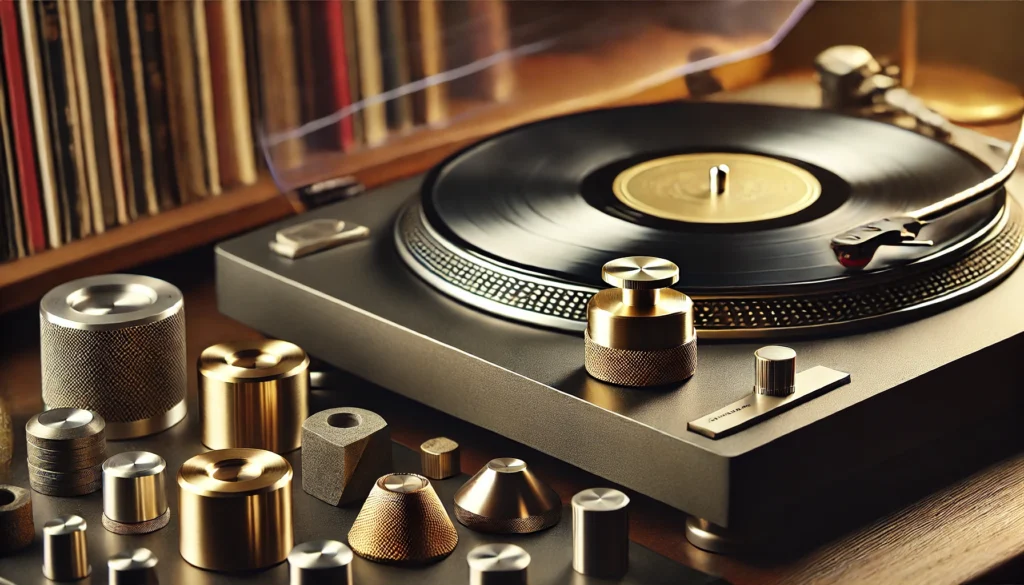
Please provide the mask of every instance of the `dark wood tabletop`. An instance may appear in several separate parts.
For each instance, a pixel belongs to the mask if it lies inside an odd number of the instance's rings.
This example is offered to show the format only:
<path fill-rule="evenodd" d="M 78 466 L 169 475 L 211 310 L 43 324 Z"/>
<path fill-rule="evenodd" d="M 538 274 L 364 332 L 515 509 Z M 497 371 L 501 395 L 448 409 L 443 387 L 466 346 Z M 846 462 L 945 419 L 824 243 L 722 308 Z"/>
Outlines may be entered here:
<path fill-rule="evenodd" d="M 894 583 L 935 585 L 945 583 L 1024 583 L 1024 453 L 1019 453 L 955 481 L 928 496 L 863 525 L 815 549 L 790 558 L 739 558 L 706 553 L 687 543 L 684 534 L 685 513 L 632 492 L 631 539 L 663 555 L 704 572 L 719 576 L 737 585 L 776 583 Z M 463 470 L 471 472 L 497 456 L 514 456 L 526 459 L 537 474 L 549 481 L 566 503 L 577 491 L 609 482 L 536 451 L 352 377 L 344 386 L 353 405 L 375 410 L 389 422 L 394 440 L 414 450 L 427 438 L 444 435 L 461 443 Z M 211 249 L 203 248 L 134 271 L 167 279 L 181 288 L 186 299 L 188 357 L 192 364 L 204 348 L 218 342 L 261 337 L 260 333 L 217 313 Z M 6 408 L 15 413 L 37 412 L 41 407 L 38 313 L 32 308 L 0 316 L 0 393 Z M 189 371 L 190 395 L 195 396 L 196 371 Z M 24 438 L 15 429 L 15 441 Z"/>

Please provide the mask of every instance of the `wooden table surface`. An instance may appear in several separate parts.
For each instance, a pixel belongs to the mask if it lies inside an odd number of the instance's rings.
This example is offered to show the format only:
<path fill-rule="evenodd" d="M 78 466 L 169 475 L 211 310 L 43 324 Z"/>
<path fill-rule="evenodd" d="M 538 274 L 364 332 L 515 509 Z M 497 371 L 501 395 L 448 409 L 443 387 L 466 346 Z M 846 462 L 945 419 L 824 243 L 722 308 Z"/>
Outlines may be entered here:
<path fill-rule="evenodd" d="M 685 514 L 632 492 L 631 537 L 637 542 L 675 560 L 738 585 L 784 583 L 890 583 L 934 585 L 972 581 L 980 583 L 1024 583 L 1024 461 L 1023 452 L 981 470 L 887 516 L 863 526 L 800 557 L 785 560 L 729 557 L 707 553 L 688 544 L 683 533 Z M 566 503 L 579 490 L 609 483 L 597 477 L 504 438 L 353 378 L 346 389 L 353 405 L 370 408 L 389 420 L 395 441 L 414 449 L 427 438 L 444 434 L 463 445 L 462 468 L 470 472 L 497 456 L 515 456 L 525 459 L 538 474 L 550 482 Z M 259 333 L 217 313 L 212 273 L 212 251 L 207 247 L 134 271 L 168 279 L 184 291 L 186 306 L 189 361 L 194 364 L 203 348 L 218 342 L 260 337 Z M 38 320 L 35 308 L 0 316 L 0 395 L 13 412 L 37 412 L 41 407 Z M 194 397 L 196 372 L 188 373 Z M 191 416 L 196 416 L 195 403 L 190 404 Z M 25 440 L 15 428 L 16 440 Z"/>

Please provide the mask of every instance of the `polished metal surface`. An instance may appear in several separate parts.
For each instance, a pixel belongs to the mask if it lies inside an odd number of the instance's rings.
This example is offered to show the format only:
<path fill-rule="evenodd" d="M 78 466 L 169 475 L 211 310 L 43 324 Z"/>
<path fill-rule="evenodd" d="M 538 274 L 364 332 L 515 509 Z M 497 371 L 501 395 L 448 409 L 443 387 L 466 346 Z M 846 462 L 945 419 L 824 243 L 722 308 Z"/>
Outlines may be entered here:
<path fill-rule="evenodd" d="M 0 556 L 7 555 L 29 546 L 33 541 L 35 534 L 31 495 L 29 491 L 17 486 L 0 484 Z"/>
<path fill-rule="evenodd" d="M 467 561 L 470 569 L 470 585 L 529 585 L 528 573 L 531 557 L 529 553 L 521 547 L 513 544 L 503 543 L 481 545 L 472 549 L 467 557 Z"/>
<path fill-rule="evenodd" d="M 610 579 L 616 579 L 627 573 L 629 566 L 629 530 L 628 507 L 631 499 L 621 491 L 610 488 L 590 488 L 575 494 L 571 502 L 573 521 L 573 569 L 581 574 Z"/>
<path fill-rule="evenodd" d="M 358 408 L 342 407 L 323 410 L 311 416 L 302 423 L 302 488 L 306 493 L 334 506 L 348 505 L 365 499 L 380 477 L 393 471 L 390 447 L 390 430 L 385 420 L 374 412 Z"/>
<path fill-rule="evenodd" d="M 179 487 L 180 555 L 191 564 L 204 569 L 230 572 L 263 569 L 283 562 L 293 546 L 291 485 L 293 474 L 292 466 L 279 455 L 265 450 L 235 448 L 211 451 L 192 457 L 181 466 L 176 479 Z"/>
<path fill-rule="evenodd" d="M 688 423 L 687 429 L 713 439 L 719 439 L 743 430 L 779 414 L 804 402 L 846 384 L 851 382 L 850 374 L 821 366 L 816 366 L 795 375 L 795 389 L 792 393 L 782 396 L 764 395 L 754 392 L 722 408 Z"/>
<path fill-rule="evenodd" d="M 615 384 L 630 386 L 655 386 L 677 382 L 692 376 L 696 366 L 696 351 L 693 302 L 684 294 L 669 288 L 679 280 L 679 267 L 664 259 L 642 256 L 632 256 L 609 261 L 602 269 L 602 278 L 615 288 L 604 290 L 593 296 L 588 304 L 584 362 L 588 372 L 598 379 Z"/>
<path fill-rule="evenodd" d="M 102 416 L 88 410 L 73 408 L 57 408 L 42 412 L 30 419 L 26 425 L 27 441 L 41 448 L 57 450 L 69 450 L 89 447 L 104 442 L 106 423 Z"/>
<path fill-rule="evenodd" d="M 159 581 L 156 570 L 158 559 L 148 548 L 136 548 L 123 551 L 111 557 L 108 561 L 108 585 L 158 585 Z"/>
<path fill-rule="evenodd" d="M 428 440 L 421 444 L 420 448 L 421 460 L 421 471 L 424 476 L 430 479 L 441 480 L 461 474 L 460 449 L 459 444 L 446 437 L 437 437 Z"/>
<path fill-rule="evenodd" d="M 754 352 L 755 363 L 754 392 L 759 395 L 778 396 L 786 396 L 795 393 L 796 359 L 796 352 L 790 348 L 782 346 L 767 346 L 759 349 Z"/>
<path fill-rule="evenodd" d="M 86 534 L 87 524 L 83 518 L 77 515 L 67 515 L 55 518 L 45 523 L 43 530 L 43 575 L 53 581 L 73 581 L 87 577 L 91 572 L 88 557 Z"/>
<path fill-rule="evenodd" d="M 105 435 L 106 425 L 103 417 L 88 410 L 64 408 L 42 412 L 30 419 L 26 425 L 27 457 L 30 484 L 33 490 L 46 495 L 71 497 L 91 493 L 100 488 L 102 474 L 101 467 L 106 451 Z"/>
<path fill-rule="evenodd" d="M 182 293 L 171 284 L 151 277 L 120 274 L 108 274 L 76 280 L 56 287 L 46 294 L 40 303 L 40 322 L 43 402 L 48 409 L 67 407 L 90 409 L 105 418 L 107 439 L 128 439 L 156 433 L 180 422 L 187 412 L 185 400 L 187 377 L 185 353 L 184 308 Z"/>
<path fill-rule="evenodd" d="M 455 515 L 459 522 L 473 530 L 502 534 L 525 534 L 540 531 L 557 524 L 561 518 L 562 505 L 557 493 L 529 470 L 525 460 L 509 457 L 492 459 L 481 469 L 455 494 Z"/>
<path fill-rule="evenodd" d="M 366 238 L 369 234 L 369 230 L 364 226 L 333 220 L 312 220 L 307 222 L 278 231 L 275 238 L 269 242 L 270 249 L 281 256 L 292 259 L 296 259 Z"/>
<path fill-rule="evenodd" d="M 872 97 L 870 92 L 876 88 L 867 82 L 875 75 L 884 76 L 883 69 L 877 60 L 863 47 L 851 45 L 838 45 L 829 48 L 819 54 L 815 60 L 815 67 L 822 90 L 822 106 L 831 109 L 844 109 L 854 107 L 861 107 L 869 103 Z"/>
<path fill-rule="evenodd" d="M 353 552 L 346 544 L 333 540 L 316 540 L 302 543 L 294 547 L 288 556 L 290 585 L 353 585 L 352 567 Z"/>
<path fill-rule="evenodd" d="M 455 550 L 459 538 L 456 530 L 429 480 L 421 475 L 406 473 L 384 475 L 377 481 L 356 518 L 348 535 L 349 545 L 356 554 L 372 562 L 407 566 L 424 565 L 441 561 Z"/>
<path fill-rule="evenodd" d="M 738 554 L 749 550 L 749 543 L 735 537 L 726 529 L 704 519 L 688 515 L 685 526 L 686 539 L 696 547 L 709 552 L 720 554 Z"/>
<path fill-rule="evenodd" d="M 219 344 L 206 348 L 199 358 L 200 415 L 203 427 L 203 443 L 213 449 L 242 448 L 264 449 L 278 453 L 290 452 L 301 447 L 303 421 L 308 417 L 309 359 L 305 352 L 294 344 L 277 340 L 258 339 Z"/>
<path fill-rule="evenodd" d="M 628 207 L 654 217 L 676 221 L 703 224 L 743 223 L 769 220 L 787 216 L 808 208 L 818 200 L 822 193 L 821 183 L 809 172 L 789 162 L 764 155 L 726 152 L 702 152 L 664 157 L 642 162 L 623 171 L 614 179 L 612 190 L 616 198 Z M 729 189 L 736 197 L 724 197 L 727 174 L 732 176 L 728 179 Z M 711 169 L 711 182 L 709 187 L 709 169 Z"/>
<path fill-rule="evenodd" d="M 166 491 L 166 462 L 161 456 L 145 451 L 131 451 L 115 455 L 103 462 L 103 526 L 113 532 L 125 532 L 138 533 L 139 528 L 150 531 L 162 528 L 169 518 Z M 164 516 L 163 524 L 151 522 Z M 147 523 L 145 527 L 137 525 Z"/>

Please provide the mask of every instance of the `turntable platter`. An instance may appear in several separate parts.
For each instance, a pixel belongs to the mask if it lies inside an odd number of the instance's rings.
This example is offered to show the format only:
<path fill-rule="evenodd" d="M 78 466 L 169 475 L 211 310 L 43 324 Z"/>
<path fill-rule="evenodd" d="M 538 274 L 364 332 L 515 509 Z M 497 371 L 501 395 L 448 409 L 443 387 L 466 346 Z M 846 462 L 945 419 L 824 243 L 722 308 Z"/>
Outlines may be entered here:
<path fill-rule="evenodd" d="M 851 275 L 836 262 L 829 245 L 831 237 L 853 226 L 921 207 L 983 180 L 992 172 L 970 155 L 924 136 L 881 123 L 821 111 L 753 105 L 705 103 L 672 103 L 592 112 L 545 121 L 501 134 L 464 151 L 441 166 L 424 185 L 423 206 L 431 225 L 446 238 L 490 259 L 573 282 L 598 285 L 601 265 L 626 253 L 670 259 L 681 267 L 680 289 L 693 293 L 783 286 L 840 279 Z M 922 236 L 940 243 L 930 248 L 887 250 L 867 271 L 882 270 L 952 248 L 993 220 L 1003 203 L 997 196 L 932 226 Z M 719 196 L 710 195 L 709 170 L 718 165 L 729 166 L 729 187 Z"/>

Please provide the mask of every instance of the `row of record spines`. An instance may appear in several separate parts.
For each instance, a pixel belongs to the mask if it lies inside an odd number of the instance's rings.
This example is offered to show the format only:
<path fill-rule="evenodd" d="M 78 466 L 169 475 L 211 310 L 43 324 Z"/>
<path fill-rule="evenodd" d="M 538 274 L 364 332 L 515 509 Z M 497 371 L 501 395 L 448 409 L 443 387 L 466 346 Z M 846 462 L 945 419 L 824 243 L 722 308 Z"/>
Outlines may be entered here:
<path fill-rule="evenodd" d="M 393 88 L 442 72 L 446 66 L 444 28 L 454 22 L 484 21 L 470 41 L 482 55 L 508 46 L 508 27 L 504 1 L 446 2 L 439 0 L 168 0 L 0 0 L 0 170 L 0 261 L 19 258 L 64 245 L 256 181 L 265 164 L 258 133 L 287 130 Z M 341 121 L 334 136 L 321 135 L 296 149 L 319 148 L 353 152 L 418 126 L 442 123 L 448 117 L 448 94 L 443 85 L 362 109 Z M 500 72 L 478 90 L 489 99 L 501 99 L 511 85 Z"/>

